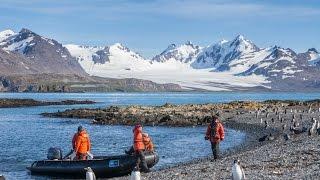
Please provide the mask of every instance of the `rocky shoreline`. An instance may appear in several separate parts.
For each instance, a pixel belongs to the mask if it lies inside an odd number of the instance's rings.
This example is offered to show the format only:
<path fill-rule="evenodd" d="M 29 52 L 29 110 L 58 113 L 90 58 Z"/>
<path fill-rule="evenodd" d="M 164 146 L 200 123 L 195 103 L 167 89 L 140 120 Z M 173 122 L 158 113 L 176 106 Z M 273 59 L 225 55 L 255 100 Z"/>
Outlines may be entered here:
<path fill-rule="evenodd" d="M 320 115 L 320 100 L 304 101 L 282 101 L 272 100 L 262 102 L 234 102 L 218 104 L 188 105 L 173 105 L 167 104 L 162 106 L 148 107 L 139 106 L 117 107 L 109 107 L 105 109 L 77 109 L 44 115 L 54 117 L 70 117 L 95 119 L 92 123 L 105 124 L 125 124 L 129 125 L 139 122 L 149 125 L 184 126 L 205 125 L 209 121 L 208 116 L 214 113 L 219 113 L 225 126 L 231 128 L 246 132 L 247 137 L 244 143 L 238 147 L 224 153 L 222 158 L 212 162 L 210 158 L 197 160 L 152 172 L 147 174 L 142 174 L 143 179 L 230 179 L 231 175 L 231 168 L 234 159 L 239 159 L 246 173 L 247 179 L 317 179 L 320 175 L 320 137 L 316 129 L 309 134 L 309 130 L 314 122 L 313 118 L 318 122 Z M 126 179 L 129 177 L 121 177 L 115 179 Z M 118 122 L 113 119 L 121 117 Z M 316 128 L 320 125 L 316 123 Z M 154 112 L 156 115 L 151 116 Z M 150 118 L 154 118 L 151 122 Z"/>
<path fill-rule="evenodd" d="M 39 106 L 58 105 L 66 105 L 85 104 L 92 104 L 96 103 L 94 101 L 84 100 L 79 101 L 77 100 L 71 100 L 55 101 L 39 101 L 32 99 L 10 99 L 4 98 L 6 99 L 0 99 L 0 108 L 7 108 L 22 107 L 35 106 Z"/>

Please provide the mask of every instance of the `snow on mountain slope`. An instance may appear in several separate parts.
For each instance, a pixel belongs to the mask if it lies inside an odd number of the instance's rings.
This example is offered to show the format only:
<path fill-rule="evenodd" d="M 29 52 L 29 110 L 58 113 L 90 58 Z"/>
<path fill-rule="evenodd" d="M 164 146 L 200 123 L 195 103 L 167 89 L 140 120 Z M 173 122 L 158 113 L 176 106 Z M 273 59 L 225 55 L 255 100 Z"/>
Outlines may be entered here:
<path fill-rule="evenodd" d="M 58 42 L 52 39 L 47 38 L 39 35 L 27 29 L 23 28 L 17 34 L 9 30 L 4 33 L 1 33 L 1 37 L 5 37 L 0 44 L 1 49 L 7 52 L 11 52 L 20 54 L 23 58 L 24 64 L 34 64 L 34 65 L 39 73 L 47 73 L 70 74 L 77 74 L 82 75 L 86 74 L 85 72 L 75 58 L 70 55 L 69 51 L 65 48 Z"/>
<path fill-rule="evenodd" d="M 308 60 L 309 65 L 313 66 L 317 66 L 315 65 L 319 64 L 320 60 L 320 56 L 317 50 L 313 48 L 311 49 L 309 49 L 308 52 L 307 52 L 310 57 Z"/>
<path fill-rule="evenodd" d="M 234 40 L 230 41 L 223 40 L 218 43 L 215 44 L 204 49 L 198 56 L 196 60 L 192 63 L 192 67 L 197 69 L 214 68 L 218 71 L 221 71 L 228 70 L 228 64 L 232 61 L 240 57 L 241 55 L 254 52 L 259 50 L 259 48 L 254 44 L 250 41 L 246 39 L 241 35 L 238 35 Z"/>
<path fill-rule="evenodd" d="M 274 46 L 274 47 L 263 50 L 261 50 L 266 52 L 264 55 L 259 58 L 256 57 L 254 58 L 256 62 L 252 63 L 251 67 L 247 70 L 241 73 L 238 74 L 243 75 L 252 75 L 250 74 L 263 75 L 264 77 L 273 78 L 279 78 L 286 79 L 284 78 L 294 77 L 294 74 L 302 71 L 302 69 L 301 65 L 296 62 L 298 56 L 295 52 L 288 48 L 286 49 L 280 47 Z"/>
<path fill-rule="evenodd" d="M 174 44 L 172 44 L 165 50 L 160 54 L 155 56 L 156 57 L 152 58 L 152 61 L 160 62 L 173 61 L 178 61 L 184 63 L 188 63 L 192 61 L 198 54 L 201 50 L 202 48 L 199 46 L 193 44 L 189 41 L 184 44 L 179 46 L 177 46 Z"/>
<path fill-rule="evenodd" d="M 86 72 L 92 75 L 98 75 L 105 71 L 113 71 L 113 70 L 121 72 L 122 71 L 141 71 L 151 66 L 150 62 L 146 60 L 138 54 L 132 51 L 126 47 L 119 43 L 117 43 L 109 47 L 96 47 L 82 46 L 71 44 L 64 46 L 68 49 L 72 56 L 76 57 L 81 66 L 86 70 Z"/>
<path fill-rule="evenodd" d="M 120 44 L 116 44 L 109 47 L 88 47 L 73 45 L 66 45 L 73 56 L 77 58 L 81 65 L 89 74 L 97 76 L 119 78 L 134 78 L 150 80 L 159 83 L 176 83 L 187 89 L 203 89 L 216 91 L 223 90 L 228 90 L 241 87 L 261 87 L 270 88 L 269 84 L 275 80 L 279 82 L 285 79 L 298 77 L 300 79 L 307 79 L 307 75 L 301 75 L 301 72 L 305 71 L 309 64 L 317 65 L 319 56 L 316 50 L 311 50 L 306 53 L 296 54 L 293 50 L 276 46 L 265 48 L 259 48 L 253 43 L 240 35 L 231 41 L 223 40 L 204 49 L 189 42 L 185 44 L 179 45 L 172 44 L 160 54 L 149 60 L 143 58 L 137 54 Z"/>
<path fill-rule="evenodd" d="M 7 30 L 1 31 L 0 34 L 0 45 L 4 43 L 6 42 L 3 42 L 3 41 L 16 34 L 15 32 L 9 29 Z"/>
<path fill-rule="evenodd" d="M 196 55 L 201 48 L 190 43 L 188 43 L 178 46 L 169 46 L 164 52 L 150 60 L 145 59 L 136 53 L 130 50 L 122 45 L 118 43 L 109 47 L 93 47 L 74 45 L 70 44 L 65 46 L 70 52 L 72 56 L 76 57 L 83 68 L 91 75 L 115 78 L 134 78 L 150 80 L 159 83 L 173 83 L 178 84 L 187 89 L 202 89 L 218 91 L 221 90 L 228 90 L 232 87 L 251 87 L 260 86 L 268 81 L 262 76 L 258 76 L 254 75 L 245 77 L 235 77 L 231 72 L 210 72 L 213 68 L 205 69 L 195 69 L 190 66 L 192 57 Z M 104 51 L 108 56 L 107 60 L 102 63 L 93 61 L 95 56 L 100 56 L 96 53 L 99 51 Z"/>

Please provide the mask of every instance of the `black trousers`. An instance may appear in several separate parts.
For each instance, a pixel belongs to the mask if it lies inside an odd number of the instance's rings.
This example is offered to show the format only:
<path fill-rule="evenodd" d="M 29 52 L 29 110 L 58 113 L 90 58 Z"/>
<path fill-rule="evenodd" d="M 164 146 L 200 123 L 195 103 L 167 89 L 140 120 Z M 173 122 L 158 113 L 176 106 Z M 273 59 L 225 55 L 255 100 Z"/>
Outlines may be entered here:
<path fill-rule="evenodd" d="M 213 143 L 215 142 L 211 142 L 211 147 L 214 158 L 214 159 L 218 159 L 219 157 L 219 142 Z"/>
<path fill-rule="evenodd" d="M 137 162 L 136 163 L 136 167 L 140 167 L 139 168 L 141 167 L 142 171 L 147 172 L 149 171 L 149 169 L 146 162 L 144 153 L 141 149 L 140 151 L 136 151 Z"/>

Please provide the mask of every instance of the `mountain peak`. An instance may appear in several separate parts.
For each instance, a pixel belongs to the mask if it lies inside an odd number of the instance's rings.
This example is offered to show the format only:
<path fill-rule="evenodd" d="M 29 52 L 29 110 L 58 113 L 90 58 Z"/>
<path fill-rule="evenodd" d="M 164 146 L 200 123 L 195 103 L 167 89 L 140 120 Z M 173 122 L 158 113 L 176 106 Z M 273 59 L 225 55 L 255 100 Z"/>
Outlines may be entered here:
<path fill-rule="evenodd" d="M 242 35 L 238 35 L 234 40 L 230 42 L 230 47 L 234 47 L 240 50 L 241 51 L 256 51 L 260 49 L 251 41 L 247 39 Z"/>
<path fill-rule="evenodd" d="M 12 35 L 16 33 L 14 31 L 10 29 L 5 29 L 7 30 L 0 31 L 0 36 L 5 35 Z"/>
<path fill-rule="evenodd" d="M 193 43 L 192 42 L 188 40 L 188 41 L 185 42 L 185 45 L 188 45 L 193 46 Z"/>
<path fill-rule="evenodd" d="M 15 32 L 13 30 L 9 29 L 5 30 L 0 32 L 0 42 L 6 39 L 15 34 Z"/>
<path fill-rule="evenodd" d="M 310 48 L 309 50 L 308 48 L 308 52 L 320 53 L 314 48 Z"/>
<path fill-rule="evenodd" d="M 240 34 L 241 35 L 237 35 L 235 39 L 238 40 L 246 40 L 244 36 Z"/>
<path fill-rule="evenodd" d="M 221 45 L 230 41 L 223 39 L 220 40 L 220 42 L 219 40 L 217 44 Z"/>
<path fill-rule="evenodd" d="M 19 33 L 21 34 L 25 33 L 30 34 L 36 34 L 34 32 L 26 28 L 22 28 Z"/>

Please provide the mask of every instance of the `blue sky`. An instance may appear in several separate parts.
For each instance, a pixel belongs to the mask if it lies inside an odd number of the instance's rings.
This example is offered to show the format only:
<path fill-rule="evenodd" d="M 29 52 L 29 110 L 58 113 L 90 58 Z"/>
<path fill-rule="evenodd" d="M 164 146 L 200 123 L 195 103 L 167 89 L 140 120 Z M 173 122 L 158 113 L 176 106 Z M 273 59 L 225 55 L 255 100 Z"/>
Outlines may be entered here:
<path fill-rule="evenodd" d="M 150 57 L 162 51 L 171 43 L 181 44 L 189 40 L 198 45 L 206 46 L 223 39 L 231 39 L 240 33 L 260 47 L 265 47 L 273 45 L 279 45 L 283 47 L 289 47 L 299 52 L 305 51 L 309 48 L 314 47 L 320 50 L 320 1 L 316 0 L 255 0 L 138 0 L 41 0 L 0 0 L 0 30 L 11 29 L 18 31 L 23 27 L 28 28 L 39 34 L 55 39 L 63 43 L 71 43 L 89 45 L 109 45 L 116 42 L 120 42 L 132 49 L 137 51 L 146 57 Z"/>

